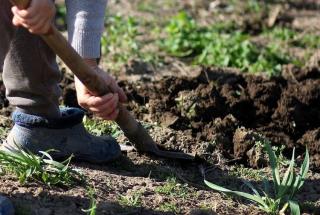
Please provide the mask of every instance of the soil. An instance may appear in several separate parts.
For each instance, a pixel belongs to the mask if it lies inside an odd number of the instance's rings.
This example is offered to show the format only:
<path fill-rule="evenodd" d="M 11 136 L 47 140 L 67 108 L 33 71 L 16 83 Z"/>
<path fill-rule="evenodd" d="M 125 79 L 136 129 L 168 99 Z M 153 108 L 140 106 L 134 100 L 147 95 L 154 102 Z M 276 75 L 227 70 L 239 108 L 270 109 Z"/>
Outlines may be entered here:
<path fill-rule="evenodd" d="M 161 125 L 189 135 L 194 141 L 188 141 L 190 146 L 178 145 L 174 138 L 165 137 L 166 141 L 163 146 L 171 150 L 179 150 L 200 155 L 214 152 L 212 147 L 204 151 L 202 147 L 197 147 L 203 142 L 213 144 L 220 149 L 228 159 L 242 158 L 244 164 L 251 163 L 245 154 L 254 146 L 254 142 L 264 137 L 272 142 L 276 146 L 286 145 L 286 153 L 290 153 L 293 147 L 302 153 L 306 144 L 312 156 L 317 156 L 319 150 L 316 143 L 319 139 L 318 129 L 320 125 L 320 71 L 316 69 L 299 69 L 291 68 L 291 77 L 268 78 L 260 76 L 239 74 L 232 72 L 227 73 L 218 69 L 204 69 L 196 78 L 166 77 L 159 81 L 153 82 L 138 82 L 132 83 L 125 81 L 120 83 L 125 89 L 129 97 L 128 108 L 141 120 L 148 122 L 156 122 Z M 320 165 L 319 161 L 313 158 L 312 167 L 316 170 Z M 248 139 L 253 139 L 249 145 Z M 198 143 L 196 148 L 193 143 Z M 180 142 L 184 144 L 185 140 Z"/>

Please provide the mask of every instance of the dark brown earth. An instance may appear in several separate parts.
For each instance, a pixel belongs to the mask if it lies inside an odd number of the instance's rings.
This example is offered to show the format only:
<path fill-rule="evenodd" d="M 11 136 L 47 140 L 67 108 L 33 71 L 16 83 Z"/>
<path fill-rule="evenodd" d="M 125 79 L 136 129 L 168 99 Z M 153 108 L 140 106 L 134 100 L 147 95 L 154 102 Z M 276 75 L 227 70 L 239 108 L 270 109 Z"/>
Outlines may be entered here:
<path fill-rule="evenodd" d="M 318 157 L 319 149 L 320 103 L 320 70 L 307 68 L 298 70 L 290 67 L 290 76 L 284 73 L 283 77 L 267 78 L 260 76 L 238 74 L 231 72 L 227 73 L 216 69 L 205 69 L 195 78 L 167 77 L 162 80 L 150 83 L 146 82 L 133 83 L 125 82 L 120 83 L 125 89 L 129 96 L 129 107 L 140 120 L 158 123 L 178 131 L 184 131 L 184 134 L 189 134 L 195 141 L 189 142 L 190 146 L 183 146 L 164 144 L 169 149 L 175 150 L 179 149 L 191 153 L 213 153 L 209 146 L 206 152 L 200 151 L 191 145 L 196 141 L 213 143 L 222 150 L 224 155 L 229 158 L 243 158 L 243 163 L 247 162 L 248 157 L 244 156 L 254 145 L 255 140 L 248 143 L 247 139 L 259 140 L 260 135 L 268 139 L 276 146 L 286 145 L 285 154 L 290 152 L 294 146 L 301 154 L 307 145 L 312 156 L 312 166 L 315 168 L 320 166 Z M 245 135 L 250 137 L 239 137 L 239 130 L 240 126 Z M 238 140 L 242 138 L 246 140 Z"/>

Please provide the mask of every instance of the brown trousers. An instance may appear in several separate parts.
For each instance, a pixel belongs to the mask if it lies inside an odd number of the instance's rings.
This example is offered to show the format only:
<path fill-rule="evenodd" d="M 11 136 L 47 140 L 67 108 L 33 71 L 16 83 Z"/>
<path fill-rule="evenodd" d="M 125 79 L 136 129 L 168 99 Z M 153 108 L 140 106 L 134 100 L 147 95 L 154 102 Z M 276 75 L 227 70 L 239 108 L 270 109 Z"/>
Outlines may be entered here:
<path fill-rule="evenodd" d="M 30 114 L 37 115 L 49 118 L 56 118 L 60 116 L 59 105 L 58 101 L 61 91 L 58 85 L 61 75 L 57 64 L 55 55 L 39 36 L 30 34 L 26 29 L 21 28 L 17 28 L 12 25 L 12 18 L 11 5 L 8 0 L 0 0 L 0 71 L 3 70 L 3 81 L 6 88 L 6 95 L 11 105 L 16 106 L 19 111 Z"/>

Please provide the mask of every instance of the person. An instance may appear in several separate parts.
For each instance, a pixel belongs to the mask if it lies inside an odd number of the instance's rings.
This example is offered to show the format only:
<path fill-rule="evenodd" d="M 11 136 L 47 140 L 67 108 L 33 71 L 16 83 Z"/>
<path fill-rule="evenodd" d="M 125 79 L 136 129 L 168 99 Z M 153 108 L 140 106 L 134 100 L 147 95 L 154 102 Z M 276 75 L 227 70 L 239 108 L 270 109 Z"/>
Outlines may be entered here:
<path fill-rule="evenodd" d="M 63 159 L 73 154 L 76 159 L 94 163 L 103 163 L 112 161 L 118 158 L 121 154 L 120 148 L 116 140 L 110 137 L 97 137 L 88 133 L 81 122 L 85 112 L 77 108 L 59 107 L 59 98 L 61 93 L 58 84 L 61 79 L 61 75 L 56 60 L 56 56 L 44 42 L 39 35 L 47 33 L 55 17 L 55 6 L 53 0 L 32 0 L 30 6 L 26 9 L 19 9 L 11 4 L 9 0 L 0 0 L 0 68 L 3 72 L 2 76 L 6 91 L 6 95 L 11 105 L 15 106 L 15 110 L 12 115 L 14 125 L 5 141 L 1 145 L 1 150 L 15 150 L 22 148 L 35 153 L 52 149 L 57 150 L 51 155 L 58 159 Z M 119 102 L 126 102 L 126 97 L 124 92 L 117 84 L 114 78 L 99 68 L 96 59 L 100 57 L 100 42 L 104 25 L 104 17 L 107 0 L 97 0 L 93 1 L 81 0 L 66 0 L 68 35 L 69 42 L 84 60 L 105 82 L 114 92 L 101 96 L 97 96 L 90 91 L 75 77 L 75 86 L 79 105 L 83 108 L 106 120 L 115 120 L 119 112 L 117 107 Z"/>

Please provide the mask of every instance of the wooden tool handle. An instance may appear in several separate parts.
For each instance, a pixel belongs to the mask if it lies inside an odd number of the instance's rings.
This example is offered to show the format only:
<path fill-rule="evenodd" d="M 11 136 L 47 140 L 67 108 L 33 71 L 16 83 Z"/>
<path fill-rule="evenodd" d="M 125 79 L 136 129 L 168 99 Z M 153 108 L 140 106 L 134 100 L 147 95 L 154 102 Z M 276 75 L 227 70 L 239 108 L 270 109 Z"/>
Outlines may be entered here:
<path fill-rule="evenodd" d="M 102 95 L 111 92 L 111 91 L 105 83 L 103 79 L 100 78 L 99 74 L 86 64 L 82 58 L 73 48 L 56 28 L 53 24 L 48 33 L 40 36 L 48 45 L 61 59 L 77 77 L 90 91 Z M 133 117 L 125 107 L 121 104 L 119 104 L 119 114 L 116 120 L 115 120 L 126 136 L 139 152 L 151 153 L 162 157 L 184 159 L 190 160 L 194 157 L 182 153 L 166 152 L 159 150 L 156 144 L 143 126 L 137 121 Z M 27 8 L 30 4 L 31 0 L 9 0 L 20 9 Z"/>

